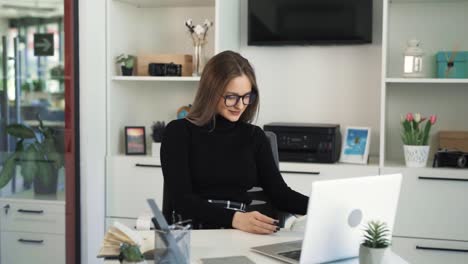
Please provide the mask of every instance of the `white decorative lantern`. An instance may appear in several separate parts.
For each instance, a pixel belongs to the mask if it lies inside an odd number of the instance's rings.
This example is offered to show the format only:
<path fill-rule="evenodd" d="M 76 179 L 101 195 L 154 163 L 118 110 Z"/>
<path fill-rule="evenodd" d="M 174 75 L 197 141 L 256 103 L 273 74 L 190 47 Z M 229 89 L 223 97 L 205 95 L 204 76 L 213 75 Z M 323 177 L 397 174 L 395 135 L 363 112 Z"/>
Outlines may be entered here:
<path fill-rule="evenodd" d="M 403 77 L 424 77 L 423 70 L 423 59 L 424 51 L 420 47 L 420 40 L 412 39 L 407 42 L 408 47 L 406 49 L 404 53 L 404 70 Z"/>

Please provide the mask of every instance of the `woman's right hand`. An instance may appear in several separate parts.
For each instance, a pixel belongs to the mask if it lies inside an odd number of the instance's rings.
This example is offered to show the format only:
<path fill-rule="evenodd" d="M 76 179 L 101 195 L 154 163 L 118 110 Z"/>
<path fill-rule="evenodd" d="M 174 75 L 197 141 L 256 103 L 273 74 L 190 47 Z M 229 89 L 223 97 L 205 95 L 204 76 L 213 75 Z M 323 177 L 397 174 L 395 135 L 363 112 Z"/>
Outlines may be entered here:
<path fill-rule="evenodd" d="M 280 229 L 278 226 L 278 220 L 276 220 L 260 213 L 257 211 L 250 212 L 235 212 L 232 222 L 232 226 L 237 229 L 252 233 L 261 234 L 270 234 L 276 232 Z"/>

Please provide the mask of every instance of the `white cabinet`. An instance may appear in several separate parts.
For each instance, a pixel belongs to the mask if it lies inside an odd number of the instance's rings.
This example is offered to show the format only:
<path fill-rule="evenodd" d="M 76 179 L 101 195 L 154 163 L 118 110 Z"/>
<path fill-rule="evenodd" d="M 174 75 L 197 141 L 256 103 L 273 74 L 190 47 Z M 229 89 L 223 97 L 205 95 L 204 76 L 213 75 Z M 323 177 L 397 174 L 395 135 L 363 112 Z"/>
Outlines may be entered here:
<path fill-rule="evenodd" d="M 392 244 L 392 250 L 410 263 L 419 264 L 457 264 L 468 263 L 468 242 L 420 239 L 393 237 Z"/>
<path fill-rule="evenodd" d="M 338 163 L 332 164 L 301 163 L 280 162 L 280 171 L 285 181 L 292 189 L 301 193 L 307 196 L 310 196 L 311 183 L 314 181 L 319 180 L 335 179 L 364 176 L 374 176 L 379 174 L 379 169 L 376 163 L 371 162 L 369 165 L 358 165 Z"/>
<path fill-rule="evenodd" d="M 0 200 L 0 263 L 4 264 L 11 263 L 22 263 L 57 264 L 65 263 L 65 201 L 50 201 L 27 199 L 15 199 L 5 198 Z"/>
<path fill-rule="evenodd" d="M 403 179 L 394 231 L 394 235 L 399 236 L 438 239 L 468 241 L 468 203 L 462 201 L 468 201 L 468 174 L 465 170 L 447 169 L 434 169 L 430 168 L 422 169 L 400 168 L 384 168 L 382 173 L 394 173 L 401 172 L 403 175 Z"/>
<path fill-rule="evenodd" d="M 137 157 L 115 156 L 107 158 L 107 189 L 106 193 L 107 197 L 107 217 L 115 217 L 136 218 L 144 212 L 150 210 L 146 201 L 149 197 L 155 200 L 159 207 L 162 207 L 163 191 L 163 177 L 159 159 L 148 157 Z"/>

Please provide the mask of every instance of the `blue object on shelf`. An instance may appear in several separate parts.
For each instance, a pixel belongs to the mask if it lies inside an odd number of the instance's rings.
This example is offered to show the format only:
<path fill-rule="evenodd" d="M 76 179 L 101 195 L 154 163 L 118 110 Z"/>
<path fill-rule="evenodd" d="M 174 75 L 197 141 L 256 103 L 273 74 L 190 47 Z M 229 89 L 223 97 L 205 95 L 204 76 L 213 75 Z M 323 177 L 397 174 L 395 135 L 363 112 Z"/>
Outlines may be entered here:
<path fill-rule="evenodd" d="M 468 51 L 462 51 L 456 52 L 454 58 L 452 58 L 452 52 L 447 52 L 441 51 L 436 54 L 437 60 L 437 78 L 468 78 Z"/>

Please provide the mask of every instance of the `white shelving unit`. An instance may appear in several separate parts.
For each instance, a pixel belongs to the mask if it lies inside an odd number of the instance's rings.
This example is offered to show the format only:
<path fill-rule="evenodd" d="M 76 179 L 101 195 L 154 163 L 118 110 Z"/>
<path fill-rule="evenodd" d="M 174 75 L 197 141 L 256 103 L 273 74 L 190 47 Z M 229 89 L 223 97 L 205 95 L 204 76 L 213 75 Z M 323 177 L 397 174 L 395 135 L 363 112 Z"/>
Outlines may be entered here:
<path fill-rule="evenodd" d="M 468 84 L 468 79 L 448 79 L 428 78 L 386 78 L 385 81 L 387 84 L 390 83 L 405 83 L 409 84 L 413 83 L 420 84 Z"/>
<path fill-rule="evenodd" d="M 400 136 L 400 116 L 410 112 L 420 112 L 424 115 L 436 114 L 439 122 L 432 128 L 431 143 L 431 157 L 437 146 L 437 130 L 468 130 L 468 123 L 460 121 L 456 116 L 468 116 L 468 108 L 466 104 L 468 97 L 468 79 L 436 79 L 436 68 L 437 64 L 435 56 L 438 51 L 450 51 L 456 47 L 460 50 L 468 50 L 468 36 L 463 25 L 468 25 L 468 0 L 445 1 L 441 0 L 384 0 L 383 25 L 381 112 L 381 125 L 380 166 L 384 167 L 388 163 L 403 165 L 403 157 L 402 144 Z M 425 53 L 423 66 L 426 78 L 406 78 L 402 77 L 403 65 L 403 53 L 406 46 L 406 41 L 412 38 L 420 39 Z"/>
<path fill-rule="evenodd" d="M 121 76 L 114 58 L 121 53 L 136 55 L 169 54 L 193 54 L 193 48 L 190 36 L 184 24 L 187 19 L 192 19 L 194 24 L 201 24 L 206 18 L 215 23 L 207 35 L 207 43 L 205 47 L 206 60 L 224 50 L 239 50 L 240 40 L 240 0 L 107 0 L 107 81 L 106 94 L 107 114 L 106 201 L 106 222 L 117 220 L 126 223 L 132 223 L 146 208 L 146 198 L 153 198 L 162 206 L 163 177 L 159 159 L 149 156 L 125 156 L 124 126 L 146 126 L 147 153 L 151 153 L 151 132 L 150 128 L 154 121 L 168 122 L 176 118 L 176 112 L 182 106 L 192 103 L 200 78 L 191 76 L 175 77 L 129 76 Z"/>
<path fill-rule="evenodd" d="M 458 231 L 464 228 L 468 216 L 466 208 L 455 201 L 468 199 L 468 175 L 466 171 L 452 168 L 432 168 L 432 159 L 425 168 L 406 168 L 404 164 L 403 144 L 400 135 L 400 118 L 409 112 L 419 112 L 426 116 L 436 113 L 438 120 L 431 132 L 431 158 L 438 147 L 437 130 L 468 130 L 468 123 L 462 118 L 468 115 L 468 79 L 436 79 L 436 60 L 435 56 L 438 51 L 452 51 L 457 45 L 459 50 L 468 50 L 468 36 L 465 29 L 468 24 L 468 0 L 384 0 L 383 23 L 381 100 L 380 163 L 380 174 L 403 173 L 403 181 L 394 231 L 393 250 L 411 263 L 459 263 L 466 262 L 466 255 L 453 253 L 449 250 L 468 249 L 468 236 Z M 413 38 L 420 39 L 425 53 L 423 66 L 425 78 L 403 78 L 403 54 L 408 40 Z M 441 250 L 418 250 L 417 246 L 437 248 Z M 462 221 L 451 219 L 463 219 Z"/>

